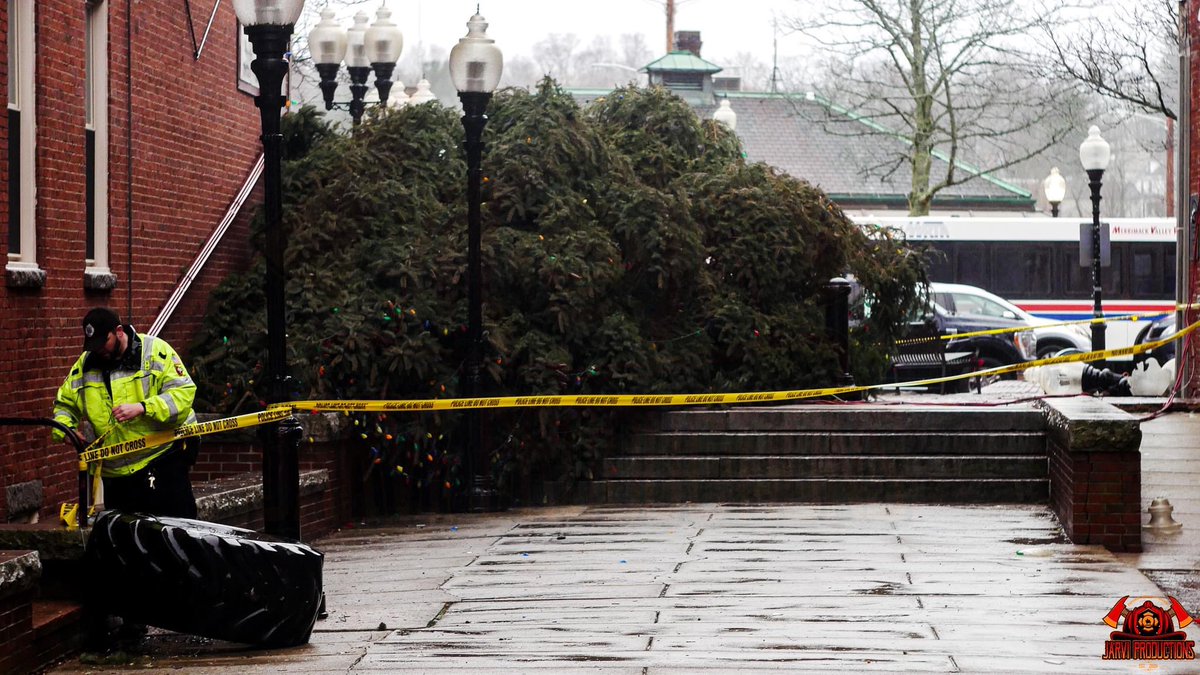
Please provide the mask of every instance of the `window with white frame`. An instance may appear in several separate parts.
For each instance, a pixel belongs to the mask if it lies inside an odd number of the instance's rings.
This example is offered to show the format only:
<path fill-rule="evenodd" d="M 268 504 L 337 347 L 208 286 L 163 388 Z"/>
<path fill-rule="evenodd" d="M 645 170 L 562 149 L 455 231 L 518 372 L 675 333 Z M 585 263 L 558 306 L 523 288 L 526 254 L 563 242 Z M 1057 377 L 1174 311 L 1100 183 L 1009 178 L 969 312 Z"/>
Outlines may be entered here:
<path fill-rule="evenodd" d="M 35 144 L 36 114 L 34 89 L 35 63 L 35 0 L 8 0 L 8 135 L 9 203 L 7 281 L 10 286 L 41 287 L 45 281 L 45 273 L 37 266 L 37 241 L 35 223 Z"/>
<path fill-rule="evenodd" d="M 108 175 L 108 149 L 109 135 L 107 102 L 108 98 L 108 3 L 103 0 L 89 0 L 86 5 L 87 17 L 85 39 L 85 74 L 86 204 L 86 247 L 85 287 L 96 290 L 108 290 L 116 286 L 116 278 L 109 268 Z"/>

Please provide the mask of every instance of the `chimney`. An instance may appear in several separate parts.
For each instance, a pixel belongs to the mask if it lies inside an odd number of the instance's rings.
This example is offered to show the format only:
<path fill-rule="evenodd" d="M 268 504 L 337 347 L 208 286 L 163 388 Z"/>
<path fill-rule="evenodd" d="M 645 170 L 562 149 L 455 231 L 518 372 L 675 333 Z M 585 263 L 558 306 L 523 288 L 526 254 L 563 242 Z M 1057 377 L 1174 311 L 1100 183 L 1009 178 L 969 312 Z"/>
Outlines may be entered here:
<path fill-rule="evenodd" d="M 699 31 L 676 31 L 675 36 L 675 47 L 677 51 L 688 51 L 697 57 L 701 57 L 701 48 L 702 46 L 701 35 Z"/>

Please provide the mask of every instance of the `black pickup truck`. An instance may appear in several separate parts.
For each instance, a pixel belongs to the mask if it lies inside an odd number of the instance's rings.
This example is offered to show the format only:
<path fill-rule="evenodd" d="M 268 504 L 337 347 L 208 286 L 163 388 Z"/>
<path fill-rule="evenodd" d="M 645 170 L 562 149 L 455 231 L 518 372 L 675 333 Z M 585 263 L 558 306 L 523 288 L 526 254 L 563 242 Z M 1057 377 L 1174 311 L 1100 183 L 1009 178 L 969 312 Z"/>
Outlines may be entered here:
<path fill-rule="evenodd" d="M 896 356 L 893 369 L 889 376 L 891 381 L 910 381 L 964 372 L 973 372 L 1033 360 L 1036 355 L 1036 336 L 1026 322 L 997 317 L 968 314 L 951 314 L 936 303 L 930 303 L 926 312 L 909 323 L 905 336 L 906 340 L 964 334 L 997 329 L 1021 328 L 1025 330 L 991 335 L 974 335 L 928 343 L 925 348 L 937 357 L 939 351 L 945 352 L 942 358 L 913 358 L 912 353 L 921 350 L 921 343 L 904 347 L 905 356 Z M 963 381 L 939 388 L 944 391 L 967 391 L 967 382 Z M 970 382 L 971 389 L 981 384 L 973 378 Z M 1004 379 L 1014 379 L 1016 374 L 1005 374 Z M 970 359 L 965 358 L 966 353 L 972 355 Z"/>
<path fill-rule="evenodd" d="M 1171 314 L 1148 324 L 1140 330 L 1134 341 L 1135 345 L 1162 340 L 1176 333 L 1175 315 Z M 1133 362 L 1137 364 L 1153 356 L 1161 366 L 1176 357 L 1176 342 L 1169 342 L 1149 352 L 1144 352 L 1133 357 Z"/>
<path fill-rule="evenodd" d="M 969 314 L 948 314 L 936 303 L 933 307 L 933 316 L 940 333 L 946 335 L 960 334 L 997 329 L 1022 328 L 1027 330 L 1001 334 L 976 336 L 949 340 L 948 351 L 975 351 L 978 355 L 980 369 L 1023 362 L 1036 359 L 1037 341 L 1031 327 L 1024 321 Z"/>

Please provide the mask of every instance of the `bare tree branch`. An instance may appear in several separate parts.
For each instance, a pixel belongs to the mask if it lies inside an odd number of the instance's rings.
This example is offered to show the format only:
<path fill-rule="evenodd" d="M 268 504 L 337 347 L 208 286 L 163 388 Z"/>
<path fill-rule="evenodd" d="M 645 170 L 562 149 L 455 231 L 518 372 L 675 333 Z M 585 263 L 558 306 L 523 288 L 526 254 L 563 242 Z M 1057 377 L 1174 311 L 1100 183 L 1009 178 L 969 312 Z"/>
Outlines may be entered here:
<path fill-rule="evenodd" d="M 1052 67 L 1061 69 L 1069 77 L 1105 97 L 1131 105 L 1145 112 L 1178 119 L 1178 76 L 1179 21 L 1177 0 L 1145 0 L 1118 6 L 1108 16 L 1093 16 L 1069 27 L 1064 36 L 1050 26 L 1043 27 Z"/>
<path fill-rule="evenodd" d="M 1064 138 L 1075 122 L 1074 115 L 1060 114 L 1064 106 L 1075 104 L 1075 96 L 1060 96 L 1063 88 L 1045 85 L 1051 75 L 1039 69 L 1026 44 L 1057 19 L 1070 0 L 1046 0 L 1036 3 L 1001 0 L 831 0 L 831 5 L 815 17 L 786 19 L 787 26 L 822 45 L 832 58 L 834 90 L 824 92 L 838 107 L 823 123 L 835 133 L 888 135 L 902 140 L 898 156 L 874 165 L 894 169 L 907 163 L 911 170 L 910 213 L 926 215 L 937 192 L 1035 156 Z M 856 124 L 840 124 L 834 119 L 847 113 Z M 944 171 L 932 159 L 945 159 Z M 963 163 L 969 156 L 980 168 Z M 941 175 L 931 175 L 936 165 Z"/>

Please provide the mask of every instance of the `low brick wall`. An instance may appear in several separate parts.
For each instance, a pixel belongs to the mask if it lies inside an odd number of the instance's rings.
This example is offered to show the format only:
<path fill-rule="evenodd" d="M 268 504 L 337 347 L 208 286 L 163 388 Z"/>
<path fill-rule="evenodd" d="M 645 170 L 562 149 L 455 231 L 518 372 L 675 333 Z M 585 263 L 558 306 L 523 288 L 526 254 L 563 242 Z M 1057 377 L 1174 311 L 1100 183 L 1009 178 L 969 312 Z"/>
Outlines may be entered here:
<path fill-rule="evenodd" d="M 302 539 L 309 541 L 329 533 L 352 520 L 351 506 L 354 502 L 351 458 L 345 447 L 348 431 L 344 427 L 346 417 L 333 413 L 298 415 L 304 433 L 299 452 L 301 478 L 300 509 Z M 202 505 L 201 519 L 259 530 L 263 527 L 261 487 L 262 465 L 262 449 L 255 429 L 204 436 L 199 455 L 191 473 L 193 483 L 197 486 L 198 496 L 239 487 L 238 499 L 246 502 L 246 508 L 239 512 L 229 503 L 214 512 L 205 512 Z M 220 418 L 215 415 L 200 415 L 201 421 Z"/>
<path fill-rule="evenodd" d="M 1117 552 L 1141 552 L 1141 485 L 1140 426 L 1136 418 L 1107 403 L 1091 398 L 1044 399 L 1040 404 L 1047 419 L 1050 471 L 1050 501 L 1068 537 L 1076 544 L 1098 544 Z"/>
<path fill-rule="evenodd" d="M 0 551 L 0 673 L 24 672 L 46 664 L 34 664 L 32 613 L 32 603 L 41 573 L 40 559 L 36 551 L 21 550 L 17 551 Z"/>
<path fill-rule="evenodd" d="M 208 481 L 196 487 L 198 519 L 259 531 L 264 530 L 264 515 L 262 479 L 260 474 L 249 473 Z M 333 496 L 334 488 L 329 471 L 324 470 L 301 470 L 299 494 L 300 499 L 301 539 L 310 542 L 338 528 L 342 521 L 338 519 L 339 505 Z"/>

